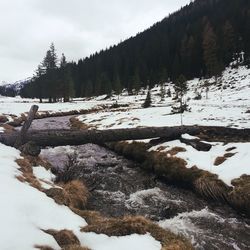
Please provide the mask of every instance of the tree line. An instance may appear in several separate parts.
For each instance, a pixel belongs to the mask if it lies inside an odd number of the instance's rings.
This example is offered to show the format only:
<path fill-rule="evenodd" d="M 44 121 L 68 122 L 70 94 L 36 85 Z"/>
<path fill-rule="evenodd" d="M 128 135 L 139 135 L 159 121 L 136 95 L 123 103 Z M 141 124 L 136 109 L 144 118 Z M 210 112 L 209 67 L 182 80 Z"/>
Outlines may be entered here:
<path fill-rule="evenodd" d="M 66 102 L 71 97 L 87 97 L 104 94 L 111 95 L 114 91 L 117 95 L 125 88 L 131 93 L 136 94 L 141 87 L 153 86 L 171 80 L 176 81 L 182 74 L 188 79 L 196 77 L 207 77 L 219 75 L 226 66 L 240 55 L 241 51 L 245 52 L 245 63 L 250 65 L 250 0 L 196 0 L 164 19 L 147 30 L 116 45 L 75 62 L 67 63 L 64 55 L 61 59 L 60 65 L 55 64 L 57 60 L 54 45 L 51 46 L 30 84 L 26 85 L 21 92 L 22 96 L 27 97 L 49 98 L 51 102 L 63 98 Z"/>

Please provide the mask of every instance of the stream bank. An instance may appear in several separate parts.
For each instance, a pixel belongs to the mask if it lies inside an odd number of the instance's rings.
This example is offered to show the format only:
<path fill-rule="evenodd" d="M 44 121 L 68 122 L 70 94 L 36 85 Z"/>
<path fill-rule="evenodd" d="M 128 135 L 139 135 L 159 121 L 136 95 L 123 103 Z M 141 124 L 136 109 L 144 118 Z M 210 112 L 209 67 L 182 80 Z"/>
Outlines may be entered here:
<path fill-rule="evenodd" d="M 91 196 L 88 203 L 88 209 L 99 211 L 105 216 L 120 217 L 126 215 L 141 215 L 151 219 L 156 222 L 164 228 L 187 237 L 193 244 L 195 249 L 203 250 L 218 249 L 249 249 L 250 245 L 250 221 L 239 215 L 231 208 L 218 202 L 208 202 L 200 198 L 192 192 L 188 190 L 172 186 L 158 179 L 156 175 L 146 172 L 136 163 L 116 154 L 112 151 L 97 145 L 89 144 L 79 146 L 71 146 L 51 148 L 47 148 L 42 150 L 41 156 L 49 161 L 54 166 L 61 169 L 68 163 L 68 154 L 74 159 L 70 174 L 71 179 L 79 179 L 83 181 L 91 192 Z M 58 127 L 59 122 L 63 126 L 67 127 L 69 123 L 68 118 L 47 118 L 45 121 L 41 120 L 36 120 L 32 126 L 35 130 L 40 127 L 44 128 L 44 122 L 46 122 L 46 128 Z"/>

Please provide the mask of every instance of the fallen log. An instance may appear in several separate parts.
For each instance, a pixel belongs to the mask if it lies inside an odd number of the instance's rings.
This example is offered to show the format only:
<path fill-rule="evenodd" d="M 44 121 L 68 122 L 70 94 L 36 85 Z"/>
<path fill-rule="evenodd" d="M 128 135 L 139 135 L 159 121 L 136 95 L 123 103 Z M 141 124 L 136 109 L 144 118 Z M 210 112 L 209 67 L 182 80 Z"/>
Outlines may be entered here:
<path fill-rule="evenodd" d="M 224 137 L 233 141 L 250 141 L 250 129 L 239 129 L 220 127 L 192 126 L 177 126 L 175 127 L 152 127 L 136 128 L 120 129 L 98 130 L 41 130 L 37 131 L 35 130 L 27 132 L 23 142 L 24 143 L 31 141 L 42 147 L 49 146 L 79 145 L 90 143 L 101 144 L 108 142 L 131 140 L 136 140 L 149 139 L 163 137 L 167 141 L 175 140 L 180 138 L 182 134 L 189 134 L 195 136 L 217 137 L 222 138 Z M 0 142 L 10 146 L 14 145 L 18 136 L 18 131 L 11 134 L 0 134 Z"/>

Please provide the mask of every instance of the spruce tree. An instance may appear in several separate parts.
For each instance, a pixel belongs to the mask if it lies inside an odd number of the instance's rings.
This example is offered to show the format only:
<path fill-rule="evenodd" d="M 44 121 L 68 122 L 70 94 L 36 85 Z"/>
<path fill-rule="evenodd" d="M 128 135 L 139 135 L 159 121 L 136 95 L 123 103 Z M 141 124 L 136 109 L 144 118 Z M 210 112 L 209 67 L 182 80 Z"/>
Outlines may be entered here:
<path fill-rule="evenodd" d="M 208 21 L 207 23 L 204 30 L 203 37 L 203 56 L 206 67 L 207 75 L 210 76 L 218 75 L 220 71 L 219 66 L 219 64 L 217 52 L 217 38 L 211 25 Z"/>
<path fill-rule="evenodd" d="M 224 60 L 228 66 L 231 61 L 232 63 L 233 55 L 236 51 L 235 37 L 235 33 L 233 28 L 230 22 L 228 21 L 227 20 L 223 27 L 223 40 L 222 47 Z"/>
<path fill-rule="evenodd" d="M 70 97 L 74 97 L 75 93 L 74 87 L 74 83 L 68 66 L 67 65 L 66 57 L 63 53 L 60 62 L 60 86 L 59 88 L 61 93 L 58 93 L 59 95 L 63 97 L 63 101 L 67 103 L 70 99 Z"/>
<path fill-rule="evenodd" d="M 147 95 L 145 100 L 143 104 L 142 105 L 143 108 L 147 108 L 151 106 L 152 103 L 151 96 L 150 88 L 147 93 Z"/>

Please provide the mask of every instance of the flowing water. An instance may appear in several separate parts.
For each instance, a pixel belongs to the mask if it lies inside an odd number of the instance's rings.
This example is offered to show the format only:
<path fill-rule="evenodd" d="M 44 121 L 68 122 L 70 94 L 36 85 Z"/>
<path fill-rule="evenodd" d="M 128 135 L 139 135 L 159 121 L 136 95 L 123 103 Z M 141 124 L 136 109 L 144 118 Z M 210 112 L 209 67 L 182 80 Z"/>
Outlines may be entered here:
<path fill-rule="evenodd" d="M 190 191 L 175 187 L 167 184 L 158 179 L 152 174 L 145 172 L 136 164 L 124 158 L 105 148 L 91 144 L 79 146 L 71 146 L 42 149 L 42 156 L 47 159 L 55 166 L 61 169 L 67 164 L 68 160 L 67 155 L 72 155 L 75 161 L 72 173 L 72 178 L 78 178 L 85 182 L 91 193 L 88 209 L 96 210 L 102 212 L 105 216 L 142 215 L 155 221 L 164 228 L 183 235 L 190 239 L 196 249 L 243 249 L 241 250 L 250 249 L 250 220 L 240 216 L 232 209 L 222 204 L 207 202 L 197 196 Z M 68 117 L 62 117 L 60 118 L 50 118 L 34 121 L 33 125 L 33 129 L 47 128 L 66 128 L 69 126 Z"/>

